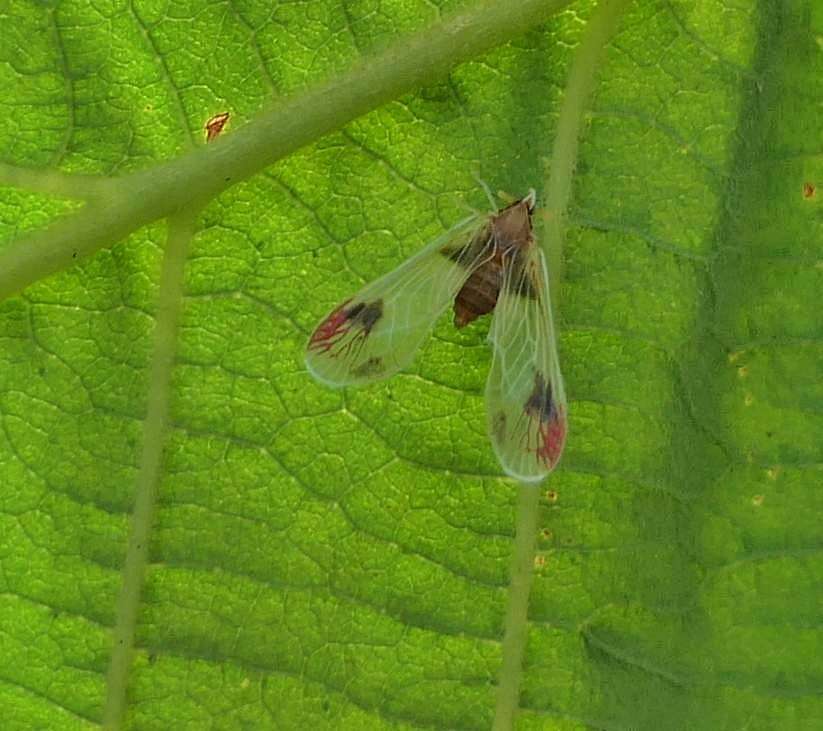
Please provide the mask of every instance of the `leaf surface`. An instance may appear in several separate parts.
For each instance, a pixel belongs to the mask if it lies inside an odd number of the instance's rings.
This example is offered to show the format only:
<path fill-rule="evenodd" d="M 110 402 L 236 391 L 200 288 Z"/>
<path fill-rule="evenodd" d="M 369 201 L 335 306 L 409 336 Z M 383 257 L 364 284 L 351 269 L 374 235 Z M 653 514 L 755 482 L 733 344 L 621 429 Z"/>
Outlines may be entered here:
<path fill-rule="evenodd" d="M 515 521 L 515 484 L 502 478 L 485 433 L 483 387 L 490 360 L 484 319 L 457 333 L 446 315 L 409 370 L 383 384 L 338 393 L 313 382 L 302 363 L 307 334 L 332 305 L 400 262 L 486 200 L 474 177 L 516 196 L 541 185 L 573 56 L 593 9 L 575 3 L 551 21 L 354 121 L 207 202 L 188 247 L 170 378 L 168 422 L 160 434 L 147 431 L 146 416 L 163 386 L 153 363 L 166 223 L 160 220 L 0 303 L 0 715 L 3 729 L 88 729 L 100 726 L 112 682 L 106 680 L 130 526 L 147 440 L 160 439 L 163 455 L 143 590 L 126 598 L 137 612 L 136 647 L 124 688 L 126 728 L 486 729 L 492 724 Z M 631 5 L 601 60 L 576 169 L 556 301 L 570 422 L 564 462 L 542 489 L 538 569 L 531 595 L 518 729 L 814 729 L 823 725 L 820 597 L 823 493 L 823 347 L 819 100 L 823 94 L 823 14 L 816 2 L 682 2 Z M 228 137 L 268 101 L 344 70 L 455 8 L 423 2 L 31 3 L 14 0 L 0 11 L 0 163 L 37 170 L 45 187 L 56 172 L 108 176 L 149 169 L 204 143 L 203 126 L 212 115 L 230 110 Z M 24 192 L 0 169 L 0 249 L 78 210 L 69 196 Z"/>

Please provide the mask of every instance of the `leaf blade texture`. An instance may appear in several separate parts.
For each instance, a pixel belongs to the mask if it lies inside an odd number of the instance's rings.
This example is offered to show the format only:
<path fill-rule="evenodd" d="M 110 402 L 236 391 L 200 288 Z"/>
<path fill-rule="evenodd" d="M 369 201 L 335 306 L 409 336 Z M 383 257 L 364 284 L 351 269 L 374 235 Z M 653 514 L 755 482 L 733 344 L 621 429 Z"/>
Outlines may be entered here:
<path fill-rule="evenodd" d="M 349 293 L 392 268 L 468 214 L 460 201 L 487 208 L 474 177 L 520 196 L 543 174 L 573 55 L 592 9 L 575 3 L 546 23 L 326 136 L 205 203 L 188 249 L 157 500 L 124 702 L 126 728 L 488 728 L 492 722 L 514 525 L 515 484 L 502 478 L 486 436 L 482 392 L 490 361 L 484 320 L 457 333 L 445 315 L 409 369 L 381 385 L 337 393 L 314 384 L 301 362 L 312 325 Z M 541 501 L 538 565 L 530 605 L 517 728 L 813 729 L 822 723 L 819 582 L 821 439 L 820 195 L 808 197 L 806 183 L 823 186 L 816 101 L 821 91 L 823 17 L 813 2 L 722 4 L 703 1 L 631 5 L 602 59 L 581 140 L 556 295 L 560 355 L 569 403 L 571 439 Z M 93 729 L 101 724 L 116 608 L 154 379 L 151 369 L 166 224 L 162 219 L 0 303 L 0 714 L 4 729 Z M 59 225 L 82 205 L 59 191 L 64 174 L 110 177 L 153 168 L 201 144 L 206 120 L 228 109 L 232 122 L 210 148 L 237 133 L 268 101 L 345 70 L 436 20 L 441 8 L 423 2 L 278 4 L 12 4 L 0 9 L 0 163 L 38 171 L 47 193 L 21 190 L 0 174 L 0 253 L 16 236 Z"/>

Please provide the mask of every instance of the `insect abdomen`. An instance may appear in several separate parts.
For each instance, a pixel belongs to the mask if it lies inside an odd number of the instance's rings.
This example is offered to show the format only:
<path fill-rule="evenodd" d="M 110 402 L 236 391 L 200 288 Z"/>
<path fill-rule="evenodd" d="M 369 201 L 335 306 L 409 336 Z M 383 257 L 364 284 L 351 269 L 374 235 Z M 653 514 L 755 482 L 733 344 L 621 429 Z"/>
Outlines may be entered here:
<path fill-rule="evenodd" d="M 478 317 L 491 312 L 494 308 L 498 298 L 502 276 L 502 266 L 499 257 L 495 256 L 476 269 L 467 280 L 457 295 L 454 302 L 454 323 L 457 328 L 462 328 Z"/>

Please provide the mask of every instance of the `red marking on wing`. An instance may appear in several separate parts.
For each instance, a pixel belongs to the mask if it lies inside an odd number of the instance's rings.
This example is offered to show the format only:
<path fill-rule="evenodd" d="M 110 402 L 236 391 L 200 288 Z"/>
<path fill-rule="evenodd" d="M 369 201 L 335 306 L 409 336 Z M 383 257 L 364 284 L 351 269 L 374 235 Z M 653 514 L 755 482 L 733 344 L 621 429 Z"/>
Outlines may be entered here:
<path fill-rule="evenodd" d="M 526 413 L 528 424 L 522 439 L 521 446 L 528 453 L 533 453 L 537 463 L 541 464 L 548 470 L 553 469 L 560 457 L 563 450 L 567 431 L 565 415 L 557 409 L 553 409 L 550 415 L 546 418 L 538 413 Z"/>
<path fill-rule="evenodd" d="M 538 421 L 537 428 L 539 440 L 539 445 L 535 452 L 537 460 L 551 470 L 557 463 L 564 447 L 567 429 L 565 415 L 558 409 L 548 421 Z"/>
<path fill-rule="evenodd" d="M 535 386 L 523 408 L 523 415 L 529 420 L 521 443 L 526 452 L 535 454 L 536 461 L 550 470 L 555 466 L 562 452 L 566 435 L 566 419 L 564 405 L 554 402 L 551 384 L 546 382 L 542 373 L 538 372 L 535 375 Z"/>
<path fill-rule="evenodd" d="M 207 121 L 204 127 L 206 131 L 206 142 L 211 142 L 221 133 L 227 122 L 230 116 L 230 112 L 224 112 L 213 116 Z"/>
<path fill-rule="evenodd" d="M 329 314 L 327 318 L 320 323 L 312 334 L 309 342 L 308 349 L 320 352 L 328 352 L 335 346 L 351 327 L 351 322 L 346 307 L 351 300 L 345 301 L 337 308 Z"/>
<path fill-rule="evenodd" d="M 311 336 L 308 346 L 308 350 L 324 354 L 331 358 L 357 356 L 368 338 L 370 331 L 370 326 L 365 326 L 362 320 L 363 314 L 367 309 L 362 303 L 349 308 L 347 304 L 352 300 L 347 300 L 330 314 L 317 328 Z"/>

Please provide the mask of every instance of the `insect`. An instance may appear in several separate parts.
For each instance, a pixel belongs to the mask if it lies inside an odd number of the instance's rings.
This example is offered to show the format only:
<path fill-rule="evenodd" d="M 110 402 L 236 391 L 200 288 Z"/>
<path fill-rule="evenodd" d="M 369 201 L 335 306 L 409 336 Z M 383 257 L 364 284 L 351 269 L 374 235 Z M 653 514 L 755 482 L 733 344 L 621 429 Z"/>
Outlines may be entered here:
<path fill-rule="evenodd" d="M 481 315 L 494 312 L 488 338 L 494 352 L 485 390 L 489 438 L 505 473 L 525 482 L 539 482 L 557 465 L 564 446 L 567 428 L 567 406 L 555 343 L 545 258 L 534 240 L 532 219 L 537 197 L 531 189 L 527 196 L 494 213 L 466 219 L 392 271 L 363 287 L 357 294 L 341 303 L 319 324 L 310 337 L 306 352 L 306 365 L 315 378 L 334 387 L 361 385 L 391 376 L 411 362 L 418 347 L 443 312 L 452 304 L 455 327 L 462 328 Z"/>

